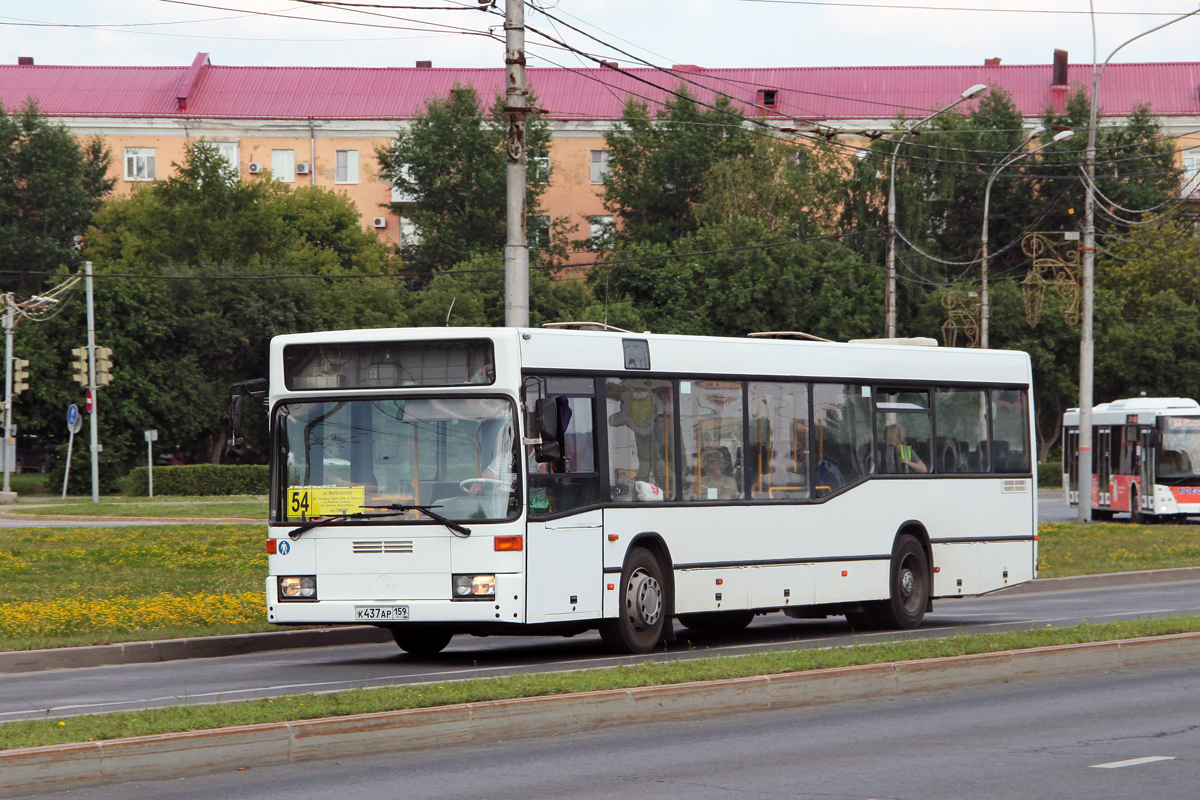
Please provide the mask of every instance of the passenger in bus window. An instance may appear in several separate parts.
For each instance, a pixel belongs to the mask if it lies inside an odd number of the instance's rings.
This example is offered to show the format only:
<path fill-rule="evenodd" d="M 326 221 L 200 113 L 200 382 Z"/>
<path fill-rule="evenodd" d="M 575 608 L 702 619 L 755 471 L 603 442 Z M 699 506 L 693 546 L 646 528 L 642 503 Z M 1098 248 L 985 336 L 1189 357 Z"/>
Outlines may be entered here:
<path fill-rule="evenodd" d="M 701 455 L 701 486 L 700 499 L 736 500 L 740 492 L 735 478 L 727 472 L 725 455 L 719 447 L 705 447 Z"/>
<path fill-rule="evenodd" d="M 904 443 L 903 430 L 899 424 L 893 423 L 886 426 L 884 431 L 886 444 L 884 464 L 884 472 L 896 474 L 901 473 L 927 473 L 928 469 L 912 447 Z"/>

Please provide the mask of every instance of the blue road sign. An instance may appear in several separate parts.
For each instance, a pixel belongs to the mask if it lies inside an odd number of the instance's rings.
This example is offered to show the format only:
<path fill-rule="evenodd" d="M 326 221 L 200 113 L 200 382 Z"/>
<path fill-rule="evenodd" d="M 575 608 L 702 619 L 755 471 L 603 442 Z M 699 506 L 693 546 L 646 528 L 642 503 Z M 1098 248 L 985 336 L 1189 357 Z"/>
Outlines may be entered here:
<path fill-rule="evenodd" d="M 71 404 L 68 409 L 67 416 L 67 423 L 69 428 L 74 432 L 78 432 L 81 427 L 82 420 L 81 419 L 78 408 L 75 404 Z"/>

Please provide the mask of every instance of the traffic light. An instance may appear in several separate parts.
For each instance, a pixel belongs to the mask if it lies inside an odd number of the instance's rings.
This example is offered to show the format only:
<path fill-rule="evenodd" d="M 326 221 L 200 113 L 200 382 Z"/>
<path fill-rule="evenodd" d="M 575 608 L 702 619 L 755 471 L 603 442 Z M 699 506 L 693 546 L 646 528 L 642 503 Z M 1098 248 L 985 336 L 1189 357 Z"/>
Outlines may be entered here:
<path fill-rule="evenodd" d="M 71 349 L 74 357 L 72 367 L 75 373 L 72 377 L 77 382 L 84 386 L 89 385 L 88 353 L 87 347 Z"/>
<path fill-rule="evenodd" d="M 111 371 L 112 364 L 111 359 L 112 353 L 112 349 L 107 347 L 97 347 L 95 360 L 96 370 L 95 382 L 97 386 L 106 386 L 110 384 L 112 380 Z"/>
<path fill-rule="evenodd" d="M 29 376 L 28 369 L 30 361 L 26 359 L 14 358 L 13 362 L 12 393 L 14 397 L 30 387 L 27 381 Z"/>

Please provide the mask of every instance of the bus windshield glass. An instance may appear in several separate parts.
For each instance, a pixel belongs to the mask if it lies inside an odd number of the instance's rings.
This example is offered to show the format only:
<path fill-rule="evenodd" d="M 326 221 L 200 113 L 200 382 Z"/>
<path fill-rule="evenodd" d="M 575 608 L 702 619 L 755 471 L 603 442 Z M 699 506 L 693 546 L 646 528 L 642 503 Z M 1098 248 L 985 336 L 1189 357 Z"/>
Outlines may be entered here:
<path fill-rule="evenodd" d="M 275 410 L 277 486 L 273 498 L 272 520 L 278 523 L 298 523 L 320 516 L 366 512 L 395 504 L 430 506 L 444 517 L 458 521 L 499 521 L 513 518 L 519 511 L 518 466 L 513 403 L 505 398 L 423 398 L 308 401 L 282 403 Z M 429 521 L 414 511 L 407 519 Z M 388 518 L 389 524 L 406 518 Z"/>
<path fill-rule="evenodd" d="M 1162 436 L 1156 466 L 1156 474 L 1158 482 L 1166 484 L 1177 484 L 1190 483 L 1200 485 L 1200 417 L 1181 417 L 1163 417 L 1159 420 Z"/>

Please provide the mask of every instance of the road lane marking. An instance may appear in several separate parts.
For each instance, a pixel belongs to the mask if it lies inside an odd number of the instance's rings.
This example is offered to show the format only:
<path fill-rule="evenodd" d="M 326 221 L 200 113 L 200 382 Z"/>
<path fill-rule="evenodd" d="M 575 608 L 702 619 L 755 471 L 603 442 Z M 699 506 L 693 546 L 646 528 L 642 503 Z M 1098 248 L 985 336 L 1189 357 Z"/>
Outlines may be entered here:
<path fill-rule="evenodd" d="M 1175 760 L 1175 757 L 1153 756 L 1143 757 L 1101 764 L 1093 765 L 1089 768 L 1113 769 L 1169 760 Z"/>

